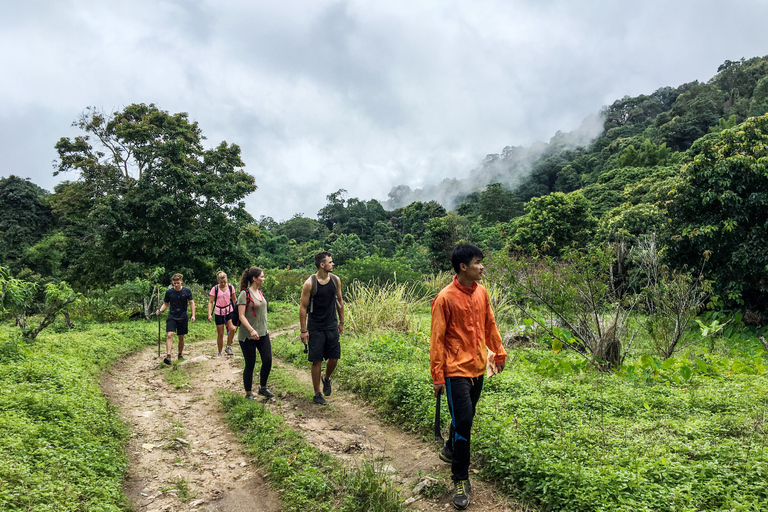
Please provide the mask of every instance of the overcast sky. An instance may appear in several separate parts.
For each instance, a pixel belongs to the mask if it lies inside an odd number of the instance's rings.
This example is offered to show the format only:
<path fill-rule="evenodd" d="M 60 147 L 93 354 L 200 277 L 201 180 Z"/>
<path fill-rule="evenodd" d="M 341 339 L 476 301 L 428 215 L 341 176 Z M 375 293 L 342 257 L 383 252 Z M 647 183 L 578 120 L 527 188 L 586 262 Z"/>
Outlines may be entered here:
<path fill-rule="evenodd" d="M 724 61 L 768 55 L 768 2 L 761 0 L 594 0 L 410 0 L 406 2 L 219 0 L 0 0 L 0 177 L 16 173 L 51 191 L 58 181 L 76 176 L 51 176 L 57 139 L 78 134 L 70 125 L 88 105 L 111 112 L 136 102 L 153 103 L 170 113 L 185 112 L 199 123 L 210 148 L 224 140 L 241 146 L 246 170 L 254 175 L 259 189 L 245 200 L 250 214 L 284 220 L 299 212 L 314 218 L 330 193 L 345 187 L 351 197 L 385 199 L 392 186 L 403 184 L 416 188 L 450 177 L 463 178 L 489 153 L 499 153 L 504 147 L 547 141 L 557 130 L 574 131 L 584 118 L 625 95 L 649 94 L 660 87 L 710 79 Z"/>

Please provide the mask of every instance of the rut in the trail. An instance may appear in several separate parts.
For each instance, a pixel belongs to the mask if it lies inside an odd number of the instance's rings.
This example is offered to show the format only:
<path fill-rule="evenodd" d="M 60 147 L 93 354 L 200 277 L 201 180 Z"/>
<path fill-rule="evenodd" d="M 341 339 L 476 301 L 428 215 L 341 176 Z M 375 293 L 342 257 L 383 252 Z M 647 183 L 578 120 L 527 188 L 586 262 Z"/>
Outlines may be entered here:
<path fill-rule="evenodd" d="M 136 511 L 252 511 L 256 496 L 260 511 L 280 511 L 277 493 L 270 489 L 225 424 L 218 406 L 215 390 L 224 388 L 242 393 L 242 358 L 213 358 L 215 340 L 188 343 L 186 359 L 181 365 L 189 376 L 188 384 L 170 385 L 165 375 L 172 370 L 161 368 L 155 350 L 148 349 L 122 360 L 105 376 L 103 388 L 132 430 L 127 449 L 130 457 L 126 492 Z M 437 459 L 437 446 L 379 421 L 371 408 L 343 390 L 334 389 L 328 407 L 311 404 L 311 380 L 308 369 L 298 369 L 275 359 L 275 370 L 297 381 L 307 392 L 303 394 L 291 394 L 272 385 L 277 397 L 267 403 L 271 412 L 281 414 L 292 428 L 302 431 L 308 442 L 353 464 L 364 460 L 377 460 L 377 466 L 390 473 L 401 489 L 410 510 L 434 511 L 449 508 L 449 493 L 433 498 L 413 493 L 413 488 L 430 475 L 443 485 L 450 488 L 450 468 Z M 472 510 L 517 511 L 490 485 L 473 478 Z M 273 340 L 283 333 L 274 332 Z"/>

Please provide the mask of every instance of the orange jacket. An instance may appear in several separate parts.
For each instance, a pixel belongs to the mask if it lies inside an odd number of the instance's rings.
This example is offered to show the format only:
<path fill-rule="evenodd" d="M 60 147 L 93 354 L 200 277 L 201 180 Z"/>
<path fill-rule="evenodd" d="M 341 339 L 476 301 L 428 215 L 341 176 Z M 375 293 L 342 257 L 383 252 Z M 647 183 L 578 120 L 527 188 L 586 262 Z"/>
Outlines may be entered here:
<path fill-rule="evenodd" d="M 486 372 L 487 358 L 487 347 L 496 354 L 494 359 L 497 364 L 505 361 L 506 354 L 490 303 L 486 288 L 476 283 L 469 287 L 462 286 L 455 275 L 453 282 L 444 288 L 433 301 L 431 309 L 431 343 L 430 350 L 431 372 L 434 384 L 443 384 L 446 377 L 478 377 Z"/>

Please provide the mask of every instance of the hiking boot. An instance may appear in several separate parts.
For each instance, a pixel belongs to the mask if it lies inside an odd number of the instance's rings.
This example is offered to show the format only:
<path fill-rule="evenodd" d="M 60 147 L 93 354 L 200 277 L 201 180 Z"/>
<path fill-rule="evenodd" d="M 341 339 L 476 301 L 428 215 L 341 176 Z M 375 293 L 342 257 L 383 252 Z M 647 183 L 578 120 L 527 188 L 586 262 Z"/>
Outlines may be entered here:
<path fill-rule="evenodd" d="M 168 355 L 163 359 L 163 363 L 170 366 L 172 364 L 171 357 L 172 356 Z"/>
<path fill-rule="evenodd" d="M 331 383 L 332 383 L 332 379 L 328 378 L 328 379 L 323 378 L 322 380 L 323 388 L 323 394 L 326 396 L 330 396 L 332 392 Z"/>
<path fill-rule="evenodd" d="M 253 394 L 248 393 L 250 394 L 246 394 L 245 397 L 246 400 L 255 400 Z"/>
<path fill-rule="evenodd" d="M 275 396 L 265 385 L 264 387 L 260 386 L 259 385 L 258 391 L 257 391 L 259 395 L 263 396 L 269 399 L 273 398 Z"/>
<path fill-rule="evenodd" d="M 468 480 L 459 480 L 455 482 L 455 490 L 452 498 L 452 502 L 455 508 L 459 510 L 463 510 L 467 508 L 469 503 L 469 494 L 471 490 L 471 486 Z"/>
<path fill-rule="evenodd" d="M 231 346 L 228 345 L 225 349 L 225 353 L 228 355 L 233 355 L 233 352 Z"/>
<path fill-rule="evenodd" d="M 453 453 L 451 449 L 448 448 L 447 444 L 444 444 L 443 447 L 439 453 L 439 459 L 444 462 L 450 464 L 452 463 L 452 457 Z"/>
<path fill-rule="evenodd" d="M 183 355 L 181 353 L 179 354 L 178 355 L 178 359 L 179 361 L 183 361 L 184 359 Z"/>
<path fill-rule="evenodd" d="M 316 404 L 325 405 L 327 402 L 322 393 L 316 393 L 313 398 L 313 402 Z"/>

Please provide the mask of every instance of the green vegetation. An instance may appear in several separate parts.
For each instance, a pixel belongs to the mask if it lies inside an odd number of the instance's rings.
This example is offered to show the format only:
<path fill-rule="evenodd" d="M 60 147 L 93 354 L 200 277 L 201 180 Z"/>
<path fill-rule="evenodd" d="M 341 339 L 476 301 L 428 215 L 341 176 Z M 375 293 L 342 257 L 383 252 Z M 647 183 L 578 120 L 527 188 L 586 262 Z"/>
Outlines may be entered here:
<path fill-rule="evenodd" d="M 260 403 L 246 400 L 237 394 L 221 391 L 220 398 L 230 427 L 237 432 L 249 451 L 267 471 L 272 485 L 285 491 L 279 496 L 284 510 L 299 512 L 369 512 L 387 512 L 400 510 L 398 493 L 389 477 L 383 472 L 375 461 L 368 461 L 355 468 L 347 468 L 330 455 L 322 452 L 306 442 L 300 434 L 288 427 L 280 416 L 272 414 Z"/>
<path fill-rule="evenodd" d="M 115 409 L 102 395 L 98 383 L 99 374 L 122 356 L 156 342 L 156 326 L 142 322 L 89 325 L 78 321 L 78 328 L 72 331 L 61 320 L 38 336 L 35 342 L 24 342 L 19 330 L 4 323 L 0 327 L 0 455 L 0 510 L 46 510 L 69 511 L 94 510 L 123 510 L 126 505 L 121 486 L 126 465 L 125 443 L 128 434 Z M 199 327 L 190 333 L 191 340 L 199 336 Z"/>
<path fill-rule="evenodd" d="M 476 434 L 476 456 L 485 473 L 510 493 L 553 510 L 760 510 L 768 498 L 761 483 L 767 470 L 764 425 L 766 411 L 765 350 L 759 340 L 768 321 L 768 157 L 768 57 L 726 61 L 708 83 L 694 82 L 616 101 L 602 112 L 603 132 L 590 143 L 574 134 L 556 134 L 549 143 L 489 155 L 469 178 L 480 190 L 449 179 L 430 192 L 456 200 L 444 206 L 403 186 L 392 189 L 388 212 L 380 202 L 347 197 L 345 189 L 331 193 L 316 218 L 251 219 L 241 200 L 257 186 L 244 169 L 236 144 L 204 149 L 202 132 L 186 113 L 170 114 L 152 105 L 136 104 L 109 115 L 89 108 L 75 122 L 83 135 L 57 142 L 58 171 L 77 174 L 50 193 L 13 175 L 0 181 L 0 282 L 0 315 L 17 325 L 0 327 L 0 505 L 9 509 L 114 509 L 123 506 L 119 483 L 124 466 L 124 431 L 93 382 L 98 372 L 120 356 L 155 340 L 155 323 L 88 324 L 151 317 L 171 273 L 183 272 L 202 319 L 217 269 L 227 270 L 234 284 L 245 266 L 263 267 L 272 328 L 294 324 L 300 287 L 314 269 L 313 254 L 330 249 L 349 305 L 340 380 L 409 428 L 427 434 L 432 417 L 428 369 L 428 302 L 450 279 L 450 252 L 458 241 L 473 242 L 487 252 L 487 285 L 498 320 L 521 340 L 503 374 L 488 381 Z M 389 498 L 380 499 L 378 474 L 368 466 L 348 475 L 257 406 L 224 396 L 231 420 L 262 458 L 283 449 L 270 465 L 275 481 L 288 483 L 291 509 L 307 508 L 320 495 L 338 511 L 373 500 L 389 508 Z M 301 344 L 274 344 L 275 352 L 304 366 Z M 163 372 L 176 387 L 186 386 L 190 376 L 176 364 Z M 299 458 L 307 472 L 293 472 Z"/>
<path fill-rule="evenodd" d="M 764 423 L 768 413 L 768 387 L 764 349 L 743 325 L 741 335 L 731 331 L 731 339 L 718 339 L 713 352 L 700 348 L 664 362 L 644 354 L 652 348 L 647 338 L 616 373 L 595 372 L 573 351 L 553 352 L 545 336 L 539 348 L 512 349 L 505 372 L 486 381 L 473 437 L 474 460 L 482 467 L 482 475 L 495 481 L 511 496 L 538 503 L 546 510 L 580 511 L 613 510 L 766 510 L 768 495 L 762 476 L 768 468 L 768 449 Z M 429 373 L 429 329 L 424 327 L 416 332 L 380 331 L 363 336 L 345 335 L 343 361 L 337 371 L 337 381 L 371 401 L 394 422 L 428 437 L 431 433 L 434 410 Z M 280 355 L 303 365 L 301 348 L 291 345 L 279 345 Z"/>

